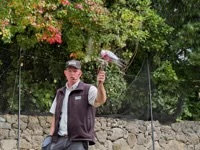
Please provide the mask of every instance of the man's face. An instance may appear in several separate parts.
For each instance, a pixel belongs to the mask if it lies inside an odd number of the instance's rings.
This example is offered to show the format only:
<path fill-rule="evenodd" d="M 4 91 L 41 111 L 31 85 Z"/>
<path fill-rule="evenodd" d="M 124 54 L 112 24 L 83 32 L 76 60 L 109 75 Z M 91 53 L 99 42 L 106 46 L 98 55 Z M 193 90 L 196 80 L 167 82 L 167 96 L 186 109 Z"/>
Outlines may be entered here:
<path fill-rule="evenodd" d="M 74 67 L 71 67 L 71 66 L 67 68 L 66 69 L 64 72 L 65 75 L 68 81 L 68 82 L 72 83 L 76 83 L 80 78 L 82 74 L 82 71 L 81 70 Z"/>

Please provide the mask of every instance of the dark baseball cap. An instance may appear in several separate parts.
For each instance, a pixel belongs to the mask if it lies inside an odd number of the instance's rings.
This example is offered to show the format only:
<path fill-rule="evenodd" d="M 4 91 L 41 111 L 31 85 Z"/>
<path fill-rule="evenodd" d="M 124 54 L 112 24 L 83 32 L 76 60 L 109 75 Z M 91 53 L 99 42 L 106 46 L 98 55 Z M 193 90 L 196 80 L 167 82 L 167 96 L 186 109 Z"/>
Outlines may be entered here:
<path fill-rule="evenodd" d="M 74 67 L 78 69 L 81 69 L 81 65 L 80 61 L 76 60 L 71 60 L 66 62 L 66 67 L 65 65 L 66 68 L 70 66 Z"/>

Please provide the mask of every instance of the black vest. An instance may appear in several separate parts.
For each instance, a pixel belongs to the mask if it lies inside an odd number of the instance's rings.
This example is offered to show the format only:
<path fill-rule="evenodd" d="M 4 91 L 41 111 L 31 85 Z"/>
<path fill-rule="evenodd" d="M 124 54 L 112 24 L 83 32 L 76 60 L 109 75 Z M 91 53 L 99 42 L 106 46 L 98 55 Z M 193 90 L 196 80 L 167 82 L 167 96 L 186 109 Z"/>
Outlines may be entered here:
<path fill-rule="evenodd" d="M 88 103 L 88 95 L 89 89 L 91 85 L 84 83 L 80 81 L 80 82 L 76 89 L 75 89 L 70 93 L 68 101 L 68 125 L 67 123 L 68 131 L 68 136 L 69 140 L 74 141 L 88 141 L 90 145 L 96 144 L 95 143 L 95 135 L 94 131 L 95 117 L 95 107 L 94 107 Z M 59 123 L 61 118 L 62 108 L 64 98 L 66 89 L 66 87 L 63 87 L 57 90 L 57 102 L 55 114 L 55 128 L 53 136 L 53 142 L 57 142 L 58 137 Z"/>

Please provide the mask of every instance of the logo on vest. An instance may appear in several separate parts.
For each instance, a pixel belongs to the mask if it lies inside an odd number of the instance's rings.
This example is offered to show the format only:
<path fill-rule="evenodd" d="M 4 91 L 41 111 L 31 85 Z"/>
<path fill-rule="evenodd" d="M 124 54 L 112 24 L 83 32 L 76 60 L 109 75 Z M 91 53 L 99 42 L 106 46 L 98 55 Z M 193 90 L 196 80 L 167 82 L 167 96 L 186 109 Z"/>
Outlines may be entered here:
<path fill-rule="evenodd" d="M 81 100 L 81 96 L 75 96 L 75 100 Z"/>

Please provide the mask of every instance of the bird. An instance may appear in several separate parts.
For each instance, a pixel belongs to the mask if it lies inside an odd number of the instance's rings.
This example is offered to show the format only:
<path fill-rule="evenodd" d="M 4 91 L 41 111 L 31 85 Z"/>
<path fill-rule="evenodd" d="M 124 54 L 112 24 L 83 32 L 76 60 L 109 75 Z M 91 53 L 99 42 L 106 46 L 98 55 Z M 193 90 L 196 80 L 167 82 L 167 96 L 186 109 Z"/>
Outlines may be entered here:
<path fill-rule="evenodd" d="M 124 68 L 126 65 L 126 63 L 112 52 L 108 50 L 102 49 L 100 53 L 102 58 L 103 59 L 108 62 L 113 63 L 120 67 L 120 68 Z"/>

